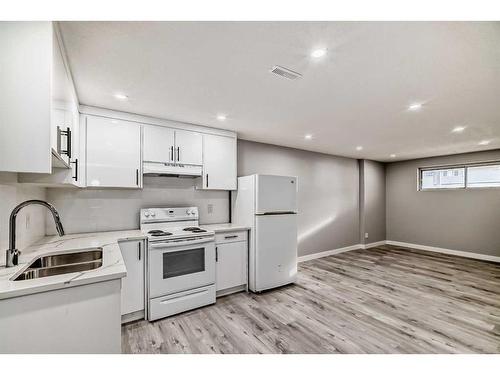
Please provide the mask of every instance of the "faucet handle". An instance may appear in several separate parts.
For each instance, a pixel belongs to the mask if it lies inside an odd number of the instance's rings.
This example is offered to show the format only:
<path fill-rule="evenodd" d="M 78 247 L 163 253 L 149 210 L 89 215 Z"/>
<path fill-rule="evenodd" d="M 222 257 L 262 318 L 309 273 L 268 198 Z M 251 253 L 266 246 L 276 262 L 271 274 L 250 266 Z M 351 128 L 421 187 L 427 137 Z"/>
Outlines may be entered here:
<path fill-rule="evenodd" d="M 19 262 L 19 257 L 21 253 L 21 251 L 17 249 L 10 249 L 6 250 L 6 267 L 8 267 L 17 266 Z"/>

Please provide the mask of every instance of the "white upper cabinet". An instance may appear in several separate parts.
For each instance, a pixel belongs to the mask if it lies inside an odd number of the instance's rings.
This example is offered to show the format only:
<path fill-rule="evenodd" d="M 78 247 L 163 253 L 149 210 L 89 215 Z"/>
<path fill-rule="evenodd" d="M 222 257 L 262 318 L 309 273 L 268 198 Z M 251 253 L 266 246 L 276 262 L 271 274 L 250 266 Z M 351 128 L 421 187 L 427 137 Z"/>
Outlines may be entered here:
<path fill-rule="evenodd" d="M 74 150 L 73 137 L 76 123 L 75 119 L 75 115 L 78 111 L 73 85 L 69 72 L 66 68 L 63 55 L 62 46 L 62 42 L 60 42 L 55 32 L 53 38 L 52 79 L 51 102 L 51 146 L 55 164 L 53 167 L 68 167 L 71 160 L 74 156 Z M 60 160 L 63 164 L 59 165 Z"/>
<path fill-rule="evenodd" d="M 175 129 L 160 126 L 146 125 L 144 127 L 143 154 L 143 158 L 144 162 L 149 162 L 172 163 L 178 164 L 201 165 L 203 161 L 202 144 L 202 134 L 191 131 Z"/>
<path fill-rule="evenodd" d="M 174 162 L 174 157 L 175 131 L 172 129 L 160 126 L 148 125 L 143 126 L 143 160 L 146 162 L 159 162 L 163 163 Z"/>
<path fill-rule="evenodd" d="M 202 165 L 203 159 L 203 149 L 202 134 L 197 132 L 181 130 L 175 130 L 175 159 L 176 163 L 182 164 L 197 165 Z"/>
<path fill-rule="evenodd" d="M 208 134 L 203 134 L 203 168 L 202 185 L 198 187 L 203 189 L 224 190 L 237 190 L 237 153 L 236 149 L 237 145 L 235 137 L 231 137 Z"/>
<path fill-rule="evenodd" d="M 141 158 L 141 126 L 137 123 L 101 117 L 91 116 L 87 116 L 86 121 L 86 184 L 90 187 L 111 187 L 138 188 L 142 186 Z"/>
<path fill-rule="evenodd" d="M 78 135 L 74 136 L 74 129 L 78 127 L 78 102 L 69 69 L 66 63 L 64 49 L 56 24 L 49 22 L 4 22 L 0 28 L 0 64 L 2 72 L 0 76 L 0 101 L 2 107 L 0 113 L 0 171 L 19 172 L 19 181 L 45 185 L 78 185 L 76 178 L 76 157 L 79 153 Z"/>
<path fill-rule="evenodd" d="M 53 38 L 52 22 L 2 22 L 0 28 L 0 164 L 0 171 L 50 173 L 52 168 L 51 151 L 51 133 L 50 129 L 51 113 L 51 78 Z"/>

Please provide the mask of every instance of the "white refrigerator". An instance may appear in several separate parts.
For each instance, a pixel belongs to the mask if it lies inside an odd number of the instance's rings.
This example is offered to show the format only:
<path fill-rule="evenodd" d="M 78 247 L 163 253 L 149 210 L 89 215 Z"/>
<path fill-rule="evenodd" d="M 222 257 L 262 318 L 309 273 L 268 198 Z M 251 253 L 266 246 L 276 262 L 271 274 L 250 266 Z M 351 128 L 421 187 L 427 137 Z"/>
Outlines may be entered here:
<path fill-rule="evenodd" d="M 255 174 L 238 178 L 238 189 L 232 192 L 232 222 L 250 227 L 248 272 L 249 278 L 249 290 L 256 292 L 277 287 L 295 282 L 297 277 L 297 177 Z"/>

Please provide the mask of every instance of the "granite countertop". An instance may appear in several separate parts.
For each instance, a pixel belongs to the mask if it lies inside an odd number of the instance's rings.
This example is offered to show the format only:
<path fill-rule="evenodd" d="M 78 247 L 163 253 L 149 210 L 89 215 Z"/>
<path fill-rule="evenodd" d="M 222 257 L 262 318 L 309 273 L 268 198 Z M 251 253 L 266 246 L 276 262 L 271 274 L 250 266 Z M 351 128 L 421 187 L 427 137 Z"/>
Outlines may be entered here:
<path fill-rule="evenodd" d="M 220 224 L 200 224 L 200 227 L 208 230 L 212 230 L 216 233 L 220 233 L 236 231 L 241 230 L 247 230 L 251 229 L 249 226 L 241 225 L 230 223 L 224 223 Z"/>
<path fill-rule="evenodd" d="M 132 240 L 143 239 L 147 237 L 139 230 L 121 231 L 75 234 L 66 235 L 62 237 L 54 236 L 47 236 L 28 248 L 22 250 L 18 267 L 5 268 L 5 259 L 1 259 L 0 270 L 0 300 L 30 294 L 104 281 L 125 277 L 127 272 L 118 243 L 123 240 Z M 103 264 L 98 269 L 27 280 L 17 281 L 12 281 L 13 276 L 17 276 L 33 259 L 42 255 L 57 254 L 92 247 L 103 247 Z"/>

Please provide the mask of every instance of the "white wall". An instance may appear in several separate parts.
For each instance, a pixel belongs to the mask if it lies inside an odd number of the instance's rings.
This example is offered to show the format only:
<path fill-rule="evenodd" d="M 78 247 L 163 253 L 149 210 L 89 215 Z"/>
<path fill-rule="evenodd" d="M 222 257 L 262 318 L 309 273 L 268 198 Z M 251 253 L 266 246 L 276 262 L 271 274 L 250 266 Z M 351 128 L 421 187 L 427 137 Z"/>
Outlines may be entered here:
<path fill-rule="evenodd" d="M 140 208 L 157 207 L 198 206 L 200 213 L 200 223 L 204 224 L 213 223 L 223 223 L 229 221 L 229 193 L 225 191 L 212 191 L 196 190 L 192 179 L 167 178 L 162 177 L 145 177 L 143 190 L 129 189 L 83 189 L 51 188 L 47 189 L 47 198 L 56 208 L 60 214 L 66 233 L 77 233 L 103 231 L 135 229 L 139 228 L 139 212 Z M 48 217 L 46 221 L 46 228 L 47 234 L 56 234 L 52 218 Z M 213 205 L 213 213 L 208 213 L 208 204 Z"/>
<path fill-rule="evenodd" d="M 46 196 L 46 192 L 44 188 L 36 187 L 17 183 L 17 174 L 14 173 L 0 172 L 0 263 L 4 265 L 4 250 L 8 248 L 9 234 L 9 219 L 12 209 L 18 204 L 29 199 L 40 199 L 45 200 Z M 16 247 L 21 250 L 44 236 L 45 232 L 45 207 L 37 206 L 30 206 L 22 209 L 17 216 Z"/>

